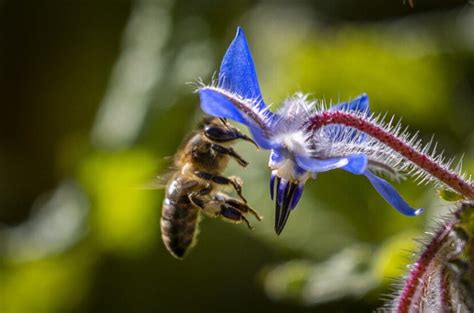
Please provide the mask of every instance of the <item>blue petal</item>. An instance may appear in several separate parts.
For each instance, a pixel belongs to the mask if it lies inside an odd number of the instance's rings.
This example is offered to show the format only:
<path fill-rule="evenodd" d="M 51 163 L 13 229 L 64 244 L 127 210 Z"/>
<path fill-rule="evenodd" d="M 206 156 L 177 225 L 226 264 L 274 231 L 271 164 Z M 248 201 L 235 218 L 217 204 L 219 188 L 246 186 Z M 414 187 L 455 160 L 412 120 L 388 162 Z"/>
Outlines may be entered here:
<path fill-rule="evenodd" d="M 283 153 L 282 149 L 278 148 L 273 148 L 271 149 L 270 160 L 270 164 L 272 164 L 276 166 L 282 162 L 286 160 L 286 158 L 284 154 Z"/>
<path fill-rule="evenodd" d="M 250 124 L 246 126 L 248 126 L 254 140 L 262 149 L 270 149 L 274 147 L 275 146 L 270 140 L 263 132 L 260 128 L 257 127 L 252 124 Z"/>
<path fill-rule="evenodd" d="M 329 108 L 330 111 L 340 110 L 360 112 L 365 113 L 366 116 L 370 114 L 369 102 L 368 95 L 365 93 L 347 102 L 340 103 Z M 344 133 L 343 131 L 345 126 L 337 125 L 331 125 L 326 127 L 326 131 L 329 137 L 335 139 L 333 140 L 338 140 L 338 137 Z M 362 143 L 367 139 L 367 135 L 359 132 L 353 129 L 352 136 L 348 137 L 346 133 L 343 137 L 352 140 L 357 136 L 359 136 L 357 140 L 358 143 Z"/>
<path fill-rule="evenodd" d="M 350 155 L 346 157 L 349 159 L 349 163 L 345 166 L 341 168 L 351 173 L 356 175 L 360 175 L 364 173 L 366 171 L 368 162 L 368 158 L 364 155 L 360 154 L 356 155 Z"/>
<path fill-rule="evenodd" d="M 408 205 L 395 189 L 394 187 L 390 185 L 387 181 L 373 174 L 367 169 L 364 174 L 369 180 L 372 185 L 387 202 L 400 212 L 405 215 L 410 216 L 417 216 L 423 212 L 423 208 L 414 209 Z"/>
<path fill-rule="evenodd" d="M 238 102 L 240 99 L 232 99 L 215 89 L 205 88 L 201 88 L 199 92 L 201 108 L 204 112 L 212 116 L 227 118 L 248 126 L 254 139 L 261 148 L 268 149 L 272 148 L 269 138 L 264 133 L 263 128 L 267 129 L 267 133 L 269 131 L 270 127 L 265 120 L 261 119 L 259 115 L 250 107 L 247 107 L 245 102 Z M 252 112 L 256 114 L 248 115 L 248 112 Z"/>
<path fill-rule="evenodd" d="M 356 155 L 351 155 L 344 157 L 340 157 L 328 159 L 319 159 L 300 156 L 296 156 L 296 161 L 299 166 L 304 169 L 311 172 L 324 172 L 335 169 L 341 168 L 354 174 L 362 174 L 366 170 L 367 164 L 367 156 L 360 154 Z"/>
<path fill-rule="evenodd" d="M 237 122 L 247 125 L 248 123 L 242 114 L 234 104 L 230 101 L 228 97 L 217 91 L 212 89 L 203 88 L 199 90 L 201 109 L 206 113 L 212 116 L 227 118 L 231 119 Z"/>
<path fill-rule="evenodd" d="M 244 33 L 242 29 L 238 26 L 236 36 L 228 48 L 222 61 L 219 74 L 219 87 L 237 94 L 246 99 L 262 100 L 262 98 L 255 67 L 251 53 Z M 263 101 L 258 101 L 256 105 L 260 111 L 266 108 L 266 107 Z"/>
<path fill-rule="evenodd" d="M 361 95 L 347 102 L 340 103 L 331 107 L 330 110 L 345 110 L 361 112 L 367 112 L 367 114 L 370 114 L 369 102 L 368 95 L 364 93 L 364 94 Z"/>
<path fill-rule="evenodd" d="M 311 172 L 324 172 L 345 166 L 348 164 L 348 160 L 345 158 L 320 159 L 310 158 L 308 157 L 296 156 L 296 161 L 299 166 Z"/>
<path fill-rule="evenodd" d="M 251 124 L 250 124 L 246 126 L 250 127 L 249 128 L 253 138 L 258 145 L 263 149 L 270 149 L 274 147 L 269 138 L 265 135 L 263 133 L 259 128 Z"/>
<path fill-rule="evenodd" d="M 228 118 L 241 123 L 249 127 L 254 139 L 261 148 L 270 149 L 272 146 L 269 139 L 272 123 L 275 118 L 275 114 L 268 110 L 262 98 L 254 64 L 243 30 L 239 26 L 236 36 L 225 53 L 220 70 L 218 87 L 204 87 L 199 90 L 201 101 L 201 108 L 209 115 Z"/>

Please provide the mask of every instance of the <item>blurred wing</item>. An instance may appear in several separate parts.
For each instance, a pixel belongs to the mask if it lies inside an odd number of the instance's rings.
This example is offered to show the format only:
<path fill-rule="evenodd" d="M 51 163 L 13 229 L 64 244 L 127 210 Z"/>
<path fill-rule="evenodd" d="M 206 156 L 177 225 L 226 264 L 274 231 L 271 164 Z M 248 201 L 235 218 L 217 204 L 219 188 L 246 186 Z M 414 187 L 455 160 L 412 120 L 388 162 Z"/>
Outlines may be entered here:
<path fill-rule="evenodd" d="M 158 176 L 145 183 L 140 187 L 140 189 L 145 190 L 150 190 L 165 189 L 167 184 L 168 184 L 169 179 L 165 178 L 167 177 Z M 170 175 L 170 179 L 171 177 L 173 175 Z"/>
<path fill-rule="evenodd" d="M 158 176 L 143 184 L 140 189 L 146 190 L 150 190 L 165 189 L 168 183 L 171 179 L 173 176 L 175 172 L 175 170 L 170 170 Z"/>
<path fill-rule="evenodd" d="M 158 163 L 161 170 L 157 176 L 144 183 L 140 186 L 140 189 L 147 190 L 151 190 L 164 189 L 173 176 L 177 170 L 177 168 L 174 164 L 175 156 L 167 156 L 160 159 Z"/>

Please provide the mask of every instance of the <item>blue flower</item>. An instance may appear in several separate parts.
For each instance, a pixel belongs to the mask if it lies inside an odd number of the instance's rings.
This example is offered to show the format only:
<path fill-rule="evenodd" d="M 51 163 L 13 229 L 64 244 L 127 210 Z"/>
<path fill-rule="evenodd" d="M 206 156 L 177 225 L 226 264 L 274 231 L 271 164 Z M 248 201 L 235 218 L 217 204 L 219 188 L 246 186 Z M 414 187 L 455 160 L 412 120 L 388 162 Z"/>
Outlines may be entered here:
<path fill-rule="evenodd" d="M 310 178 L 316 178 L 317 174 L 339 168 L 356 175 L 364 175 L 372 185 L 387 202 L 403 214 L 413 216 L 420 214 L 422 209 L 414 209 L 407 204 L 393 187 L 375 173 L 381 173 L 396 179 L 401 177 L 400 173 L 404 166 L 401 157 L 374 139 L 355 129 L 339 125 L 328 125 L 309 132 L 307 125 L 312 116 L 326 110 L 337 110 L 354 112 L 364 116 L 370 116 L 368 95 L 363 94 L 350 101 L 338 104 L 329 108 L 318 107 L 318 103 L 309 101 L 301 92 L 286 100 L 281 108 L 275 113 L 269 110 L 262 97 L 254 64 L 243 30 L 238 27 L 236 36 L 225 54 L 220 69 L 218 82 L 209 86 L 203 86 L 198 89 L 202 111 L 213 116 L 231 119 L 247 126 L 256 142 L 261 148 L 271 150 L 269 165 L 271 170 L 270 193 L 272 200 L 276 191 L 275 231 L 280 234 L 284 227 L 290 213 L 296 206 L 302 195 L 305 182 Z"/>

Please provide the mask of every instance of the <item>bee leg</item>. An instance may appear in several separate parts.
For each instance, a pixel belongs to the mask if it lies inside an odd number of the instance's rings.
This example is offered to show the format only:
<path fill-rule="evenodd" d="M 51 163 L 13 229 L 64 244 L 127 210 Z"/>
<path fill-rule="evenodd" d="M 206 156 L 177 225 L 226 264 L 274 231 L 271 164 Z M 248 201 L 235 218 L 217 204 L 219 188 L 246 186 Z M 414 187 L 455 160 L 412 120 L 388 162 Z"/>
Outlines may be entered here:
<path fill-rule="evenodd" d="M 226 204 L 222 204 L 221 207 L 220 215 L 226 220 L 230 222 L 237 223 L 241 223 L 239 222 L 244 221 L 247 225 L 249 229 L 253 229 L 253 227 L 247 219 L 240 211 L 231 206 Z"/>
<path fill-rule="evenodd" d="M 231 198 L 227 198 L 225 201 L 225 205 L 229 205 L 236 209 L 240 212 L 245 214 L 246 213 L 250 213 L 255 216 L 255 218 L 259 221 L 263 220 L 262 219 L 262 216 L 259 215 L 258 212 L 257 212 L 245 203 L 241 202 L 236 199 Z"/>
<path fill-rule="evenodd" d="M 206 187 L 202 189 L 197 191 L 191 192 L 188 196 L 189 201 L 194 205 L 202 209 L 204 209 L 205 205 L 205 201 L 200 197 L 207 195 L 212 191 L 212 187 L 211 185 L 207 185 Z"/>
<path fill-rule="evenodd" d="M 219 184 L 228 184 L 232 185 L 237 194 L 241 200 L 245 203 L 247 203 L 247 201 L 243 195 L 242 194 L 242 181 L 239 177 L 235 176 L 223 177 L 225 176 L 214 176 L 216 177 L 212 180 L 216 183 Z"/>
<path fill-rule="evenodd" d="M 240 198 L 246 203 L 248 201 L 243 197 L 242 192 L 242 182 L 240 178 L 235 176 L 226 177 L 222 176 L 214 175 L 204 172 L 200 171 L 195 171 L 194 174 L 198 177 L 205 180 L 208 180 L 220 185 L 232 185 L 235 190 Z"/>
<path fill-rule="evenodd" d="M 211 149 L 219 153 L 228 155 L 234 158 L 241 166 L 246 167 L 248 164 L 248 162 L 243 159 L 240 155 L 236 153 L 234 149 L 230 148 L 227 148 L 217 144 L 211 144 Z"/>

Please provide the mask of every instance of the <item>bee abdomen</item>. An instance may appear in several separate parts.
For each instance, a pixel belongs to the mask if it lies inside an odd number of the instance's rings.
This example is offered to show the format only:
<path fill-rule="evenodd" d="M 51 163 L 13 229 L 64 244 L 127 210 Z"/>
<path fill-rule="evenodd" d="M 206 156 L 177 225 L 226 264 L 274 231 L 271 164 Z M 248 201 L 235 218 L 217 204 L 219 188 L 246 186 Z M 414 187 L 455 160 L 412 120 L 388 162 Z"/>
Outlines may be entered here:
<path fill-rule="evenodd" d="M 178 202 L 174 202 L 168 199 L 164 200 L 161 221 L 161 228 L 162 238 L 165 245 L 169 252 L 178 258 L 183 258 L 187 250 L 193 243 L 196 234 L 199 215 L 199 209 L 195 207 L 190 203 Z"/>

